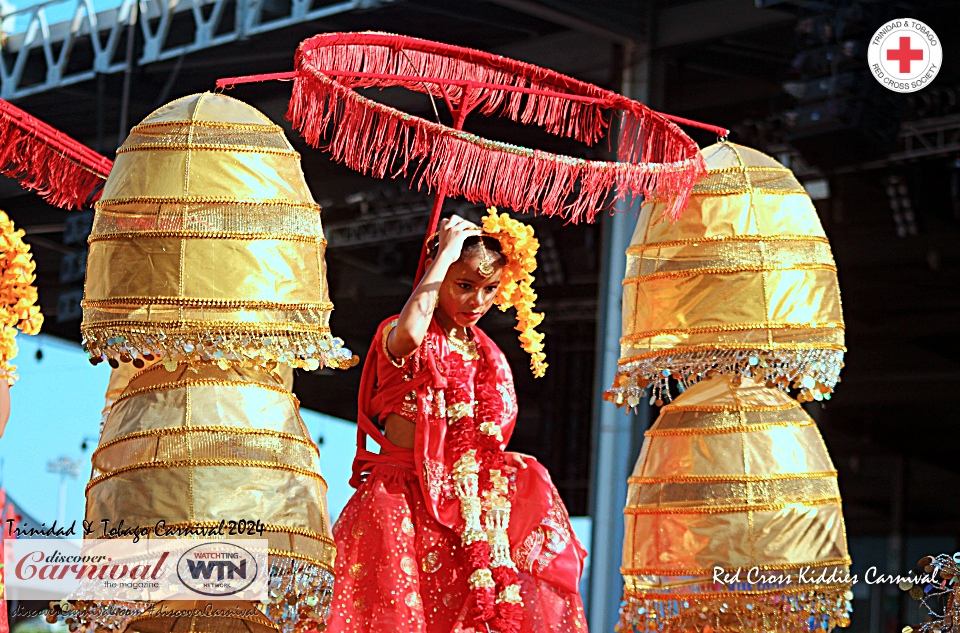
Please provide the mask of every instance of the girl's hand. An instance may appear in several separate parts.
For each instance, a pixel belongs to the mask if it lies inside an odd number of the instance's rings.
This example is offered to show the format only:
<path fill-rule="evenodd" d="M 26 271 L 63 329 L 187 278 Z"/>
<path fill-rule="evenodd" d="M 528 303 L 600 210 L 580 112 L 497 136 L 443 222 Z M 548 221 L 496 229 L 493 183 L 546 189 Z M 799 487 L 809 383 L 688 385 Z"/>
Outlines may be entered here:
<path fill-rule="evenodd" d="M 479 226 L 457 215 L 454 215 L 442 221 L 439 226 L 439 234 L 438 257 L 448 257 L 451 263 L 460 259 L 463 244 L 467 237 L 483 233 Z"/>
<path fill-rule="evenodd" d="M 414 353 L 423 341 L 437 306 L 440 288 L 450 267 L 460 258 L 463 244 L 467 237 L 481 234 L 480 227 L 458 216 L 454 215 L 440 223 L 438 252 L 401 312 L 396 327 L 391 330 L 386 343 L 387 350 L 395 359 L 403 359 Z"/>
<path fill-rule="evenodd" d="M 508 465 L 512 465 L 518 468 L 525 469 L 528 467 L 524 459 L 530 459 L 535 460 L 534 457 L 526 454 L 515 452 L 506 452 L 504 455 L 506 461 Z"/>

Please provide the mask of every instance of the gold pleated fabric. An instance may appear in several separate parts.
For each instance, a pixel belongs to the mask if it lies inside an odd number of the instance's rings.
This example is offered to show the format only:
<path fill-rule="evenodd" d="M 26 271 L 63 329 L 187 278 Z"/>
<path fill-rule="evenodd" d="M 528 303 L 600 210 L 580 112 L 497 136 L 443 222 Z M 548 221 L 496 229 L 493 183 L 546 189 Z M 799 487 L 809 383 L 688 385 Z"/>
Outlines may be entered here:
<path fill-rule="evenodd" d="M 329 330 L 330 302 L 326 280 L 325 247 L 319 207 L 311 196 L 300 167 L 300 158 L 277 125 L 251 106 L 224 95 L 206 93 L 183 97 L 160 108 L 135 127 L 122 145 L 96 209 L 90 241 L 81 333 L 92 362 L 131 362 L 140 367 L 144 361 L 159 357 L 169 364 L 192 361 L 265 368 L 280 362 L 306 369 L 353 366 L 358 361 Z"/>
<path fill-rule="evenodd" d="M 327 618 L 333 583 L 333 565 L 336 553 L 326 502 L 327 485 L 320 474 L 319 453 L 299 414 L 299 403 L 278 374 L 235 366 L 224 370 L 214 363 L 182 364 L 172 372 L 157 363 L 135 374 L 110 407 L 99 444 L 92 457 L 93 473 L 86 489 L 86 520 L 98 527 L 105 518 L 114 526 L 121 517 L 125 528 L 145 528 L 152 537 L 205 538 L 205 531 L 229 520 L 263 524 L 263 533 L 229 535 L 233 538 L 267 539 L 269 545 L 270 573 L 268 616 L 288 633 L 304 631 L 321 624 Z"/>
<path fill-rule="evenodd" d="M 623 331 L 618 376 L 605 398 L 620 406 L 637 407 L 650 390 L 650 403 L 661 406 L 679 392 L 648 432 L 629 486 L 622 571 L 626 587 L 618 631 L 793 633 L 820 631 L 848 625 L 851 599 L 847 545 L 836 473 L 818 430 L 797 401 L 829 399 L 843 365 L 844 326 L 834 258 L 812 202 L 790 170 L 760 152 L 725 141 L 702 150 L 709 172 L 697 185 L 679 221 L 663 221 L 663 201 L 646 200 L 629 249 L 623 291 Z M 797 400 L 787 393 L 797 388 Z"/>
<path fill-rule="evenodd" d="M 836 472 L 816 425 L 796 401 L 787 394 L 751 380 L 719 375 L 694 385 L 666 407 L 647 434 L 631 479 L 625 513 L 626 536 L 621 570 L 626 584 L 619 632 L 656 630 L 669 633 L 715 631 L 799 633 L 848 625 L 851 599 L 848 552 Z"/>
<path fill-rule="evenodd" d="M 280 630 L 274 623 L 260 613 L 253 603 L 242 601 L 221 600 L 213 601 L 191 601 L 169 600 L 160 602 L 153 606 L 150 611 L 131 619 L 124 630 L 125 633 L 276 633 Z"/>
<path fill-rule="evenodd" d="M 685 387 L 719 372 L 757 378 L 772 386 L 800 388 L 799 400 L 828 400 L 843 363 L 844 327 L 835 266 L 831 250 L 811 200 L 790 170 L 766 155 L 746 147 L 725 142 L 703 149 L 709 173 L 697 184 L 679 222 L 661 221 L 665 202 L 652 200 L 645 203 L 628 253 L 623 295 L 623 332 L 618 376 L 607 398 L 619 405 L 636 406 L 646 386 L 653 384 L 653 400 L 662 400 L 671 377 Z"/>
<path fill-rule="evenodd" d="M 153 537 L 205 538 L 225 520 L 264 528 L 226 536 L 265 539 L 269 545 L 269 603 L 259 606 L 283 633 L 323 629 L 332 593 L 335 554 L 317 448 L 298 414 L 299 404 L 291 391 L 292 368 L 349 367 L 358 361 L 327 328 L 330 314 L 320 210 L 306 186 L 298 156 L 280 129 L 254 108 L 227 96 L 204 93 L 180 99 L 160 108 L 135 127 L 120 149 L 96 212 L 90 240 L 82 329 L 85 346 L 93 362 L 107 361 L 115 369 L 106 396 L 102 431 L 87 489 L 86 519 L 95 525 L 123 520 L 125 529 L 141 528 Z M 129 610 L 113 617 L 94 602 L 79 609 L 81 622 L 118 627 L 140 612 L 136 626 L 146 629 L 197 625 L 201 620 L 156 618 L 159 605 L 115 603 Z M 225 632 L 253 621 L 230 617 L 216 624 Z"/>

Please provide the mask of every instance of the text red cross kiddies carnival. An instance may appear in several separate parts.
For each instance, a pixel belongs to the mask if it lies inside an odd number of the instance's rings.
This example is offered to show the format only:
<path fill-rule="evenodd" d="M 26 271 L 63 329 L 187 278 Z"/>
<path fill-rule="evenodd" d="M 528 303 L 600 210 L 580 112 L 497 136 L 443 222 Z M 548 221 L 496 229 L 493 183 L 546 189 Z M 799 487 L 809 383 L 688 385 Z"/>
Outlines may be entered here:
<path fill-rule="evenodd" d="M 903 36 L 899 38 L 899 49 L 889 49 L 887 52 L 887 59 L 891 61 L 899 61 L 899 73 L 910 73 L 910 65 L 912 61 L 920 61 L 924 58 L 923 49 L 914 49 L 910 48 L 910 36 Z"/>

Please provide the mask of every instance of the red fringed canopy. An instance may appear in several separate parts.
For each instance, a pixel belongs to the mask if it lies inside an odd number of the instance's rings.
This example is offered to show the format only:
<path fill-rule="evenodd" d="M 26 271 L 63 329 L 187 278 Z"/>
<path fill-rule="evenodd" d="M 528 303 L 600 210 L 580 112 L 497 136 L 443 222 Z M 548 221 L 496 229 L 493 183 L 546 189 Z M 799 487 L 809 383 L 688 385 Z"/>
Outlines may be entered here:
<path fill-rule="evenodd" d="M 112 166 L 112 161 L 4 100 L 0 100 L 0 173 L 17 179 L 23 187 L 36 191 L 42 198 L 51 204 L 65 209 L 78 208 L 90 203 L 96 187 L 104 182 Z"/>
<path fill-rule="evenodd" d="M 414 167 L 418 184 L 436 190 L 439 196 L 462 196 L 474 202 L 563 217 L 571 221 L 592 220 L 597 212 L 629 194 L 670 198 L 669 216 L 678 217 L 695 182 L 706 172 L 697 144 L 665 116 L 629 98 L 537 66 L 485 52 L 404 36 L 376 33 L 330 33 L 309 38 L 298 47 L 294 73 L 220 80 L 219 87 L 266 79 L 295 79 L 287 116 L 313 147 L 325 143 L 333 158 L 362 173 L 379 177 L 405 175 Z M 462 131 L 463 119 L 471 110 L 540 126 L 550 133 L 593 144 L 603 137 L 611 116 L 622 116 L 617 161 L 584 160 L 490 140 Z M 442 99 L 455 118 L 453 127 L 425 120 L 372 100 L 356 92 L 356 88 L 400 86 Z"/>

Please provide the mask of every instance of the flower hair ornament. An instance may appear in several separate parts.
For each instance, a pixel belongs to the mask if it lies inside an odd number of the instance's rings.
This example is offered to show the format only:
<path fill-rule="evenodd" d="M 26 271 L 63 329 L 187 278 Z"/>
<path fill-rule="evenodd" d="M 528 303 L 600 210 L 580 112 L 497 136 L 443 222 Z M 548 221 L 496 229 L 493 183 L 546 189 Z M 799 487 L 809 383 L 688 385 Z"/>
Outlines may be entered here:
<path fill-rule="evenodd" d="M 483 233 L 498 240 L 506 260 L 495 302 L 502 312 L 513 306 L 517 313 L 517 324 L 514 328 L 520 332 L 519 339 L 523 348 L 531 357 L 530 366 L 535 377 L 543 377 L 548 366 L 543 345 L 544 334 L 534 330 L 543 321 L 544 313 L 532 311 L 537 296 L 532 287 L 534 279 L 532 274 L 537 265 L 535 257 L 539 246 L 532 227 L 509 217 L 506 213 L 498 215 L 496 207 L 490 207 L 482 223 Z M 489 256 L 484 248 L 484 255 Z"/>
<path fill-rule="evenodd" d="M 21 229 L 15 229 L 14 224 L 4 212 L 0 210 L 0 379 L 5 379 L 11 386 L 16 379 L 16 367 L 9 363 L 17 354 L 15 335 L 17 329 L 29 335 L 38 334 L 43 321 L 43 317 L 37 304 L 37 289 L 33 284 L 35 280 L 35 265 L 28 245 L 21 240 L 25 232 Z"/>
<path fill-rule="evenodd" d="M 536 377 L 544 377 L 547 366 L 543 344 L 544 334 L 534 331 L 543 320 L 545 314 L 532 311 L 537 296 L 532 287 L 534 279 L 532 273 L 537 266 L 535 257 L 539 246 L 532 227 L 509 217 L 506 213 L 498 215 L 496 207 L 488 207 L 488 215 L 482 219 L 482 236 L 496 239 L 499 243 L 506 262 L 503 268 L 500 284 L 494 302 L 503 312 L 512 307 L 516 309 L 518 322 L 514 329 L 520 332 L 519 338 L 522 347 L 531 357 L 531 369 Z M 486 277 L 494 273 L 492 256 L 481 238 L 481 253 L 478 271 Z M 428 252 L 435 252 L 439 245 L 439 232 L 428 238 Z"/>

